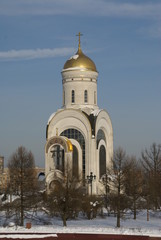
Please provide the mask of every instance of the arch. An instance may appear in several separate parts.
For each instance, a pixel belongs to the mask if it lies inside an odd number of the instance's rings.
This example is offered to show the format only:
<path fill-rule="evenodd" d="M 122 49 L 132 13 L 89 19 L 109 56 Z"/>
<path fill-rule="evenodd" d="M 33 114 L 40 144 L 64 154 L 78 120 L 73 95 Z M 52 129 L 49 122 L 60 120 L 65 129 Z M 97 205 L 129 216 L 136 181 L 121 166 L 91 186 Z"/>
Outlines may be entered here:
<path fill-rule="evenodd" d="M 105 173 L 106 175 L 106 150 L 104 145 L 101 145 L 99 149 L 99 178 L 101 178 Z"/>
<path fill-rule="evenodd" d="M 44 180 L 45 176 L 45 172 L 39 172 L 37 177 L 39 181 L 40 179 L 40 181 Z"/>
<path fill-rule="evenodd" d="M 96 142 L 97 146 L 96 146 L 98 150 L 99 141 L 100 143 L 101 139 L 102 141 L 103 139 L 106 144 L 106 139 L 104 131 L 101 129 L 99 129 L 97 133 Z"/>
<path fill-rule="evenodd" d="M 65 151 L 65 152 L 69 152 L 72 151 L 72 145 L 69 139 L 67 139 L 63 137 L 57 136 L 53 136 L 55 137 L 50 138 L 47 142 L 45 146 L 45 152 L 48 153 L 49 148 L 53 145 L 58 144 L 62 146 Z"/>
<path fill-rule="evenodd" d="M 82 169 L 83 179 L 85 176 L 85 166 L 86 168 L 85 163 L 85 141 L 84 137 L 81 132 L 74 128 L 69 128 L 65 130 L 59 135 L 61 136 L 65 136 L 70 139 L 74 139 L 79 142 L 80 145 L 82 150 Z"/>
<path fill-rule="evenodd" d="M 62 186 L 62 183 L 59 181 L 54 179 L 54 180 L 51 181 L 49 185 L 49 189 L 52 190 L 57 190 L 58 191 L 59 189 L 59 192 Z"/>
<path fill-rule="evenodd" d="M 56 129 L 58 129 L 58 136 L 62 132 L 68 128 L 70 128 L 75 127 L 73 128 L 80 130 L 86 140 L 87 139 L 91 136 L 91 128 L 90 123 L 88 118 L 81 110 L 75 109 L 64 109 L 55 113 L 55 114 L 51 120 L 47 130 L 47 139 L 49 139 L 56 135 Z"/>
<path fill-rule="evenodd" d="M 46 179 L 47 189 L 50 190 L 51 184 L 50 186 L 51 182 L 56 181 L 63 182 L 64 176 L 62 172 L 58 170 L 56 170 L 52 171 L 54 170 L 50 171 L 46 176 Z"/>

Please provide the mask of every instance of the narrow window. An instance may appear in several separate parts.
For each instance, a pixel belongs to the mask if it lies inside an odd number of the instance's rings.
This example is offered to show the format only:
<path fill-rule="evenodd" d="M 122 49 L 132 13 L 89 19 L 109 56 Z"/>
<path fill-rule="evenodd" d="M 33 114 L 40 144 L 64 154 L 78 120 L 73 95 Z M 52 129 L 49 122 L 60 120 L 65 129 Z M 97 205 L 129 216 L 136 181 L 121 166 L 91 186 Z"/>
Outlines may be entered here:
<path fill-rule="evenodd" d="M 106 172 L 106 150 L 104 146 L 102 144 L 99 151 L 99 167 L 100 177 L 99 175 L 100 179 Z"/>
<path fill-rule="evenodd" d="M 86 89 L 84 92 L 84 102 L 87 103 L 88 101 L 88 93 Z"/>
<path fill-rule="evenodd" d="M 71 100 L 73 104 L 75 101 L 75 91 L 73 89 L 72 91 Z"/>
<path fill-rule="evenodd" d="M 96 104 L 96 90 L 94 93 L 94 104 Z"/>
<path fill-rule="evenodd" d="M 73 145 L 73 166 L 72 171 L 73 177 L 78 179 L 78 152 L 77 148 Z"/>

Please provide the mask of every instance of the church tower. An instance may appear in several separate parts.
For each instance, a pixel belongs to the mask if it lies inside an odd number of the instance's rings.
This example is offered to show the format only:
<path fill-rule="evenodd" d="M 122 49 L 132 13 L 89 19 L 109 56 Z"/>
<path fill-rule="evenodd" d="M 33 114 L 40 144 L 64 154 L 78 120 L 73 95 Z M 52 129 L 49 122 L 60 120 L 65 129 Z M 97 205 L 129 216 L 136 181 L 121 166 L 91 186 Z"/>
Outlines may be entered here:
<path fill-rule="evenodd" d="M 93 61 L 82 52 L 80 44 L 80 34 L 79 36 L 79 44 L 77 53 L 73 56 L 66 62 L 62 71 L 63 89 L 63 107 L 66 108 L 70 108 L 70 107 L 78 109 L 86 107 L 93 109 L 98 109 L 97 104 L 97 81 L 98 73 L 96 69 L 96 67 Z"/>
<path fill-rule="evenodd" d="M 80 38 L 81 34 L 79 33 L 79 43 L 77 53 L 69 58 L 66 62 L 61 73 L 62 74 L 63 102 L 62 108 L 58 110 L 50 116 L 47 125 L 46 134 L 45 157 L 45 170 L 47 190 L 50 190 L 53 186 L 55 181 L 60 181 L 66 173 L 67 166 L 71 166 L 71 173 L 73 177 L 78 178 L 82 180 L 82 186 L 87 189 L 87 192 L 93 194 L 100 194 L 102 186 L 100 182 L 108 167 L 112 167 L 113 147 L 113 135 L 112 124 L 108 113 L 104 110 L 99 108 L 97 104 L 97 85 L 98 73 L 94 62 L 87 56 L 83 52 L 81 48 Z M 92 184 L 91 189 L 89 187 L 89 181 L 88 179 L 91 174 L 96 177 Z"/>

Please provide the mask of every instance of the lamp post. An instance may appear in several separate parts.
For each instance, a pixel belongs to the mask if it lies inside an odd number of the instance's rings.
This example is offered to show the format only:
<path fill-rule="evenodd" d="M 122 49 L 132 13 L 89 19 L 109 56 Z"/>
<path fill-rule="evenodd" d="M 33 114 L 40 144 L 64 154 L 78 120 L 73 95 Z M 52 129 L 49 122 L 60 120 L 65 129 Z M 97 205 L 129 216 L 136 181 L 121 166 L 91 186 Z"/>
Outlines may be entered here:
<path fill-rule="evenodd" d="M 89 185 L 90 183 L 91 191 L 91 196 L 92 194 L 92 182 L 96 179 L 96 175 L 93 175 L 93 172 L 90 172 L 90 175 L 87 175 L 87 180 Z"/>

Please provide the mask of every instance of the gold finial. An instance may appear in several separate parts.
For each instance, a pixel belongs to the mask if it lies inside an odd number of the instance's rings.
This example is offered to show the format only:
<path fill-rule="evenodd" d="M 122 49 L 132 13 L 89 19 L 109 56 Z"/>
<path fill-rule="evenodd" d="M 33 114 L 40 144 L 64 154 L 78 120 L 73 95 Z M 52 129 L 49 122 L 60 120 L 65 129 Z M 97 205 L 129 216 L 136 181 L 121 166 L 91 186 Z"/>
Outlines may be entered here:
<path fill-rule="evenodd" d="M 82 36 L 84 35 L 79 32 L 76 36 L 78 36 L 79 38 L 79 42 L 78 49 L 81 49 L 80 45 L 80 36 Z"/>
<path fill-rule="evenodd" d="M 58 136 L 58 128 L 56 128 L 56 136 Z"/>

